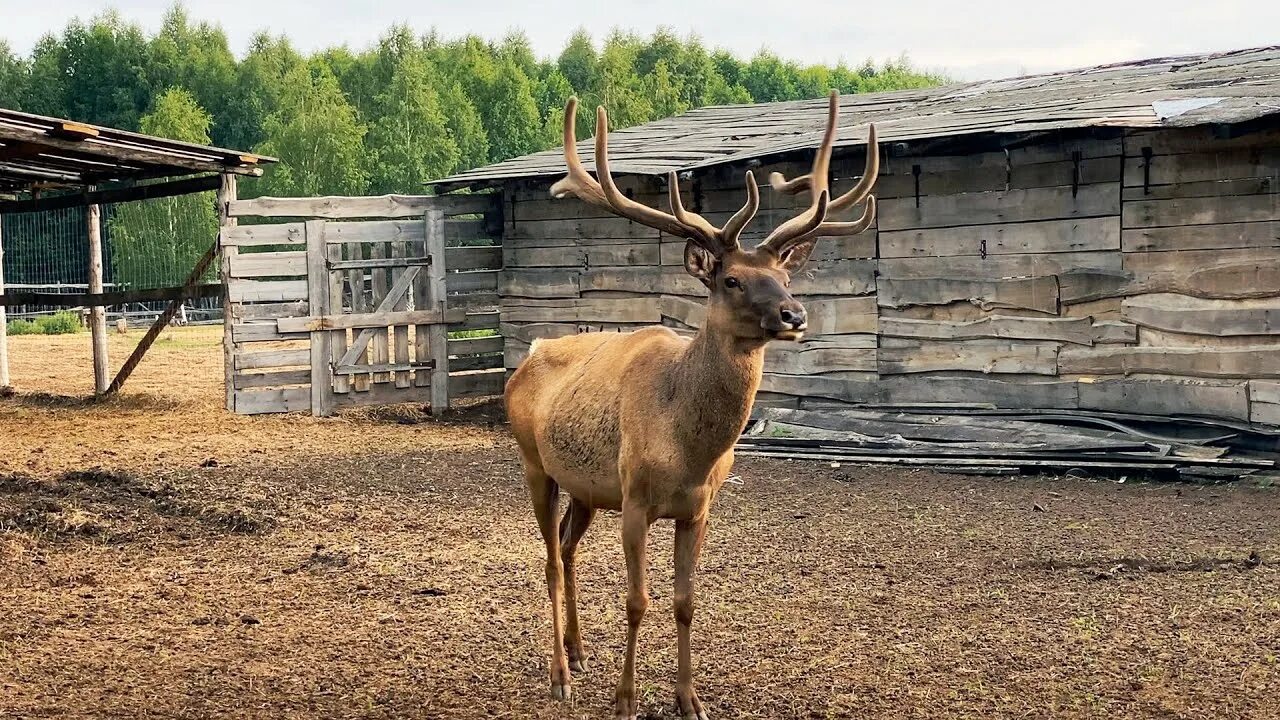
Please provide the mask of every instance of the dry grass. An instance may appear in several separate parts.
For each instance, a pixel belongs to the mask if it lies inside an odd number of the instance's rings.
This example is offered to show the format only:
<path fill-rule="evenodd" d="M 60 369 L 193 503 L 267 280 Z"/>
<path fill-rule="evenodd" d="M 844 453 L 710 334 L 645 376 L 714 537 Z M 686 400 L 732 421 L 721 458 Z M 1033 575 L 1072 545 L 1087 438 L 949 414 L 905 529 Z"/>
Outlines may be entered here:
<path fill-rule="evenodd" d="M 412 425 L 421 415 L 402 409 L 409 424 L 371 423 L 367 413 L 350 413 L 342 417 L 318 420 L 303 415 L 246 417 L 223 412 L 221 326 L 172 329 L 163 334 L 118 397 L 101 403 L 90 399 L 94 385 L 89 335 L 25 336 L 10 338 L 12 382 L 19 394 L 0 400 L 1 473 L 24 473 L 42 477 L 90 467 L 136 471 L 167 472 L 208 463 L 258 462 L 319 455 L 404 451 L 424 446 L 481 449 L 492 447 L 492 437 L 469 426 Z M 112 371 L 127 358 L 143 332 L 137 329 L 128 335 L 109 334 Z"/>
<path fill-rule="evenodd" d="M 138 386 L 152 399 L 89 407 L 21 399 L 0 402 L 6 463 L 25 474 L 0 483 L 0 718 L 607 718 L 621 659 L 625 619 L 617 518 L 604 513 L 585 539 L 581 563 L 582 615 L 593 664 L 566 705 L 546 698 L 549 633 L 541 549 L 512 448 L 503 431 L 479 423 L 401 425 L 378 415 L 326 422 L 300 418 L 235 419 L 219 411 L 218 357 L 207 340 L 151 357 Z M 702 697 L 717 718 L 1276 718 L 1280 688 L 1280 500 L 1273 490 L 1241 486 L 1142 485 L 1039 478 L 994 479 L 754 460 L 740 464 L 744 485 L 728 485 L 718 501 L 700 576 L 694 639 Z M 652 607 L 641 636 L 640 691 L 648 717 L 671 717 L 675 660 L 671 597 L 671 527 L 661 522 L 651 536 Z M 29 388 L 38 369 L 18 346 L 19 380 Z M 42 386 L 65 391 L 86 374 L 86 365 Z M 117 471 L 82 471 L 81 459 Z M 189 379 L 170 384 L 163 368 Z"/>

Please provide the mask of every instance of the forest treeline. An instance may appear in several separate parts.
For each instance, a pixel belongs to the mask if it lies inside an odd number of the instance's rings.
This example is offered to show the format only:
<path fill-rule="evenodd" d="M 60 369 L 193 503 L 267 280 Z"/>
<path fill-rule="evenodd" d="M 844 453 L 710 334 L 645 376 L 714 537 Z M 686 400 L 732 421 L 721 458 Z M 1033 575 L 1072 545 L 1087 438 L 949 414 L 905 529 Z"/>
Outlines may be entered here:
<path fill-rule="evenodd" d="M 577 94 L 587 105 L 606 104 L 614 127 L 627 127 L 708 105 L 818 98 L 832 88 L 851 93 L 936 85 L 944 78 L 913 69 L 906 59 L 855 66 L 803 66 L 763 50 L 748 60 L 665 29 L 646 37 L 616 30 L 600 43 L 580 29 L 555 58 L 537 58 L 524 34 L 515 32 L 496 42 L 473 35 L 457 38 L 416 34 L 406 26 L 392 26 L 374 46 L 356 50 L 341 45 L 307 55 L 298 51 L 285 35 L 257 34 L 242 58 L 234 55 L 220 26 L 192 20 L 181 5 L 170 8 L 159 31 L 151 35 L 113 11 L 44 36 L 26 57 L 16 56 L 0 37 L 0 107 L 163 135 L 177 139 L 257 152 L 281 159 L 262 180 L 242 185 L 244 195 L 304 195 L 420 192 L 423 181 L 557 145 L 565 100 Z M 590 113 L 581 113 L 579 137 L 592 135 Z"/>

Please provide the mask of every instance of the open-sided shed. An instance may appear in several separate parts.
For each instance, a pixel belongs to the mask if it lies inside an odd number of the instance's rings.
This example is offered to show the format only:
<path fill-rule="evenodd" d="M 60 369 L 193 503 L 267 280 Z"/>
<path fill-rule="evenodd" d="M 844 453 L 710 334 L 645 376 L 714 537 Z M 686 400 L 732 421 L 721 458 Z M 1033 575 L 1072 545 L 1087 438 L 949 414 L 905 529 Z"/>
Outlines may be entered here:
<path fill-rule="evenodd" d="M 260 176 L 262 165 L 275 160 L 243 152 L 204 146 L 66 120 L 0 109 L 0 233 L 4 215 L 84 207 L 89 284 L 86 293 L 59 294 L 35 292 L 5 293 L 3 266 L 3 238 L 0 234 L 0 388 L 9 385 L 5 306 L 34 303 L 90 308 L 96 393 L 104 394 L 118 390 L 162 330 L 177 313 L 183 298 L 222 294 L 222 284 L 199 284 L 218 254 L 215 242 L 199 260 L 182 286 L 122 292 L 104 292 L 101 214 L 100 205 L 217 191 L 219 212 L 225 216 L 227 203 L 235 199 L 236 176 Z M 107 357 L 105 307 L 131 301 L 171 301 L 112 380 Z"/>
<path fill-rule="evenodd" d="M 812 317 L 808 343 L 770 347 L 760 403 L 788 407 L 856 405 L 1211 416 L 1241 422 L 1280 423 L 1280 50 L 1272 47 L 1224 53 L 1164 58 L 1012 79 L 841 98 L 841 130 L 832 167 L 834 192 L 843 192 L 862 169 L 868 122 L 877 125 L 882 151 L 878 224 L 860 236 L 824 240 L 795 288 Z M 547 189 L 565 170 L 557 149 L 443 178 L 438 190 L 500 188 L 504 214 L 501 316 L 508 366 L 515 367 L 532 339 L 595 330 L 623 330 L 658 322 L 689 330 L 701 325 L 703 287 L 680 268 L 684 242 L 575 201 L 551 199 Z M 610 134 L 611 166 L 623 189 L 642 202 L 665 206 L 664 174 L 678 172 L 687 204 L 717 223 L 740 205 L 742 170 L 803 174 L 824 125 L 825 100 L 706 108 Z M 755 238 L 788 217 L 804 199 L 778 195 L 764 185 Z M 578 149 L 589 165 L 593 152 L 587 140 Z"/>

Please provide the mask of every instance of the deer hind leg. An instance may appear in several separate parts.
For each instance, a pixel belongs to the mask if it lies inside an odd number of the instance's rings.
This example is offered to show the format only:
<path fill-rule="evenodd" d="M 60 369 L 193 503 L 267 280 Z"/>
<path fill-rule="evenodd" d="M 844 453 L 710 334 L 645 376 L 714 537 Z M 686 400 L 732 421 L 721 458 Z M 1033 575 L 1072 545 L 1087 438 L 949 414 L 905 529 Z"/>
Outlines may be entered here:
<path fill-rule="evenodd" d="M 557 483 L 539 468 L 526 467 L 526 477 L 536 518 L 546 546 L 546 578 L 550 602 L 553 633 L 551 671 L 551 694 L 555 699 L 570 699 L 570 674 L 563 646 L 563 631 L 560 613 L 563 573 L 556 519 L 559 491 Z"/>
<path fill-rule="evenodd" d="M 622 673 L 616 690 L 615 717 L 633 720 L 637 717 L 637 701 L 635 687 L 635 667 L 638 639 L 638 631 L 649 603 L 647 584 L 647 538 L 650 522 L 647 511 L 644 507 L 629 504 L 624 501 L 622 512 L 622 539 L 627 568 L 627 616 L 628 622 L 627 647 Z"/>
<path fill-rule="evenodd" d="M 579 543 L 595 516 L 595 509 L 576 499 L 572 499 L 560 524 L 560 550 L 563 567 L 566 623 L 564 637 L 564 648 L 567 655 L 570 670 L 576 672 L 585 671 L 587 658 L 583 645 L 577 610 L 576 551 Z"/>
<path fill-rule="evenodd" d="M 679 713 L 684 720 L 709 720 L 709 716 L 703 707 L 693 684 L 691 641 L 691 627 L 694 611 L 694 574 L 705 536 L 706 528 L 706 518 L 696 520 L 676 522 L 674 564 L 675 575 L 674 594 L 674 613 L 677 625 L 678 669 L 676 696 Z"/>

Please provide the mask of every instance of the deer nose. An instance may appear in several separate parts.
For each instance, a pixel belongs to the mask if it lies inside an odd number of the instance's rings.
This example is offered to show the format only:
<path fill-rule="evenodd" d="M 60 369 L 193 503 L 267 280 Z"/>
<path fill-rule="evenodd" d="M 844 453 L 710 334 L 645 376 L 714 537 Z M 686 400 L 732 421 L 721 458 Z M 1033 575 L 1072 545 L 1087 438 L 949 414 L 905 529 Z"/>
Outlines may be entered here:
<path fill-rule="evenodd" d="M 802 307 L 798 307 L 792 308 L 782 308 L 779 313 L 781 321 L 785 324 L 791 326 L 791 329 L 800 330 L 806 328 L 807 317 L 806 312 Z"/>

